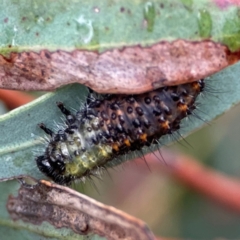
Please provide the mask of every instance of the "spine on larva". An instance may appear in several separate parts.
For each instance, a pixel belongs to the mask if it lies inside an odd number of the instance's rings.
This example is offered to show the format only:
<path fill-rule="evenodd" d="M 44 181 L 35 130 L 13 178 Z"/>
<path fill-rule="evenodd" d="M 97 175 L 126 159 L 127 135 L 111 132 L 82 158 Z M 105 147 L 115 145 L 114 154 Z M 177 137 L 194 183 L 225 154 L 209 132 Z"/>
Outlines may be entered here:
<path fill-rule="evenodd" d="M 199 81 L 177 86 L 166 87 L 146 93 L 138 95 L 106 95 L 102 98 L 94 97 L 90 93 L 84 108 L 79 111 L 74 115 L 70 111 L 66 109 L 62 103 L 58 103 L 58 106 L 66 118 L 67 129 L 61 129 L 55 134 L 43 124 L 39 125 L 51 138 L 43 155 L 36 158 L 37 165 L 40 170 L 54 181 L 60 184 L 67 185 L 76 179 L 80 179 L 95 173 L 100 168 L 119 155 L 125 154 L 130 151 L 139 150 L 144 146 L 148 146 L 156 142 L 163 135 L 170 134 L 179 129 L 181 120 L 191 114 L 195 107 L 195 100 L 204 87 L 204 80 Z"/>

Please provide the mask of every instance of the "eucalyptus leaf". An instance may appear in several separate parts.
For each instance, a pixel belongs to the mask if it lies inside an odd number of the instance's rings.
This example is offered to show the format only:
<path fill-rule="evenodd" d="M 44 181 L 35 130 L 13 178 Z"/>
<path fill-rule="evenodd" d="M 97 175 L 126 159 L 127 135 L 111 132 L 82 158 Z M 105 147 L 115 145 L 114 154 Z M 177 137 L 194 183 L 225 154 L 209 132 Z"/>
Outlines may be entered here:
<path fill-rule="evenodd" d="M 139 44 L 144 45 L 152 44 L 164 40 L 174 40 L 178 39 L 195 40 L 209 39 L 226 44 L 232 50 L 237 50 L 240 44 L 238 27 L 240 23 L 238 5 L 230 4 L 222 7 L 219 1 L 199 0 L 170 0 L 166 1 L 160 0 L 153 0 L 149 1 L 141 0 L 122 0 L 117 2 L 106 0 L 99 1 L 89 0 L 88 1 L 76 0 L 65 1 L 33 0 L 29 2 L 28 0 L 13 0 L 5 1 L 1 0 L 0 18 L 3 22 L 0 24 L 1 40 L 1 44 L 0 53 L 5 54 L 16 51 L 20 52 L 28 50 L 36 51 L 42 49 L 46 49 L 53 51 L 58 49 L 73 50 L 77 48 L 85 49 L 98 50 L 110 49 L 116 47 L 122 47 Z"/>

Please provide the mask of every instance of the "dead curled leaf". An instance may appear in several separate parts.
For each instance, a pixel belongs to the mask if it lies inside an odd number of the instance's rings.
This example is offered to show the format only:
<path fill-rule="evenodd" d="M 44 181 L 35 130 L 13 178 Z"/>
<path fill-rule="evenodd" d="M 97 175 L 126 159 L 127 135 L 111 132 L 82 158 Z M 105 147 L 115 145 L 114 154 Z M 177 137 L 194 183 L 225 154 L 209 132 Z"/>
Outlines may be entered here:
<path fill-rule="evenodd" d="M 97 234 L 113 240 L 123 239 L 136 240 L 151 240 L 155 239 L 153 235 L 146 225 L 142 221 L 128 215 L 121 211 L 109 206 L 107 206 L 92 199 L 69 188 L 61 186 L 42 180 L 33 188 L 27 188 L 22 185 L 19 190 L 17 197 L 10 196 L 7 203 L 7 208 L 10 215 L 13 220 L 22 220 L 34 224 L 40 224 L 44 221 L 47 221 L 57 228 L 61 228 L 66 227 L 71 229 L 75 232 L 82 235 L 89 234 Z"/>
<path fill-rule="evenodd" d="M 97 92 L 104 93 L 118 93 L 133 94 L 145 92 L 168 85 L 175 85 L 193 81 L 203 78 L 217 72 L 239 60 L 240 53 L 231 53 L 226 46 L 212 41 L 206 41 L 194 42 L 182 40 L 177 40 L 173 42 L 163 41 L 148 47 L 136 46 L 131 46 L 119 49 L 108 50 L 102 53 L 84 50 L 76 50 L 69 52 L 59 50 L 54 52 L 43 50 L 38 53 L 34 52 L 11 53 L 8 58 L 0 55 L 0 87 L 8 89 L 31 90 L 53 90 L 59 87 L 70 83 L 77 82 L 88 86 Z"/>

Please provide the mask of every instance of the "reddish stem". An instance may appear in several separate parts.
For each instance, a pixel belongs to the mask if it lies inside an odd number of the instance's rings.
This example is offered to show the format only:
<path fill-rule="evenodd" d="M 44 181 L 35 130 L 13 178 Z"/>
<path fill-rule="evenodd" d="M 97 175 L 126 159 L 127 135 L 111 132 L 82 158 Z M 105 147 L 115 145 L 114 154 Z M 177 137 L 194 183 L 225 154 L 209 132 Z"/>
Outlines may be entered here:
<path fill-rule="evenodd" d="M 0 98 L 6 105 L 9 109 L 13 109 L 23 105 L 30 102 L 34 100 L 34 97 L 33 97 L 29 95 L 18 91 L 10 90 L 6 90 L 0 89 Z"/>
<path fill-rule="evenodd" d="M 208 168 L 204 166 L 198 161 L 190 157 L 182 155 L 178 153 L 174 153 L 163 150 L 162 153 L 165 162 L 164 167 L 172 176 L 181 182 L 190 187 L 212 199 L 236 211 L 240 212 L 240 182 L 239 180 L 225 175 L 212 169 Z M 157 151 L 155 154 L 148 154 L 146 157 L 147 161 L 150 165 L 150 168 L 159 170 L 159 171 L 163 169 L 163 165 L 156 161 L 156 156 L 158 156 L 160 160 L 162 158 Z"/>

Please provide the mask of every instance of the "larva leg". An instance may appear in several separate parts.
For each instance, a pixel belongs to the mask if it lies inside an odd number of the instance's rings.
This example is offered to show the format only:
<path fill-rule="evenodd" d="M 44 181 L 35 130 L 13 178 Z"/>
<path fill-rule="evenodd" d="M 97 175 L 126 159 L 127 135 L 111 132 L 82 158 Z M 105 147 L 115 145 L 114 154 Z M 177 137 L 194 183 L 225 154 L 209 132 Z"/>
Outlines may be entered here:
<path fill-rule="evenodd" d="M 48 128 L 42 123 L 41 122 L 38 126 L 43 130 L 44 130 L 44 132 L 52 137 L 54 133 L 53 132 L 52 130 Z"/>
<path fill-rule="evenodd" d="M 65 107 L 62 102 L 57 102 L 57 105 L 61 111 L 66 117 L 66 124 L 70 126 L 71 125 L 75 122 L 76 119 L 74 115 L 72 115 L 70 111 L 67 109 Z"/>

